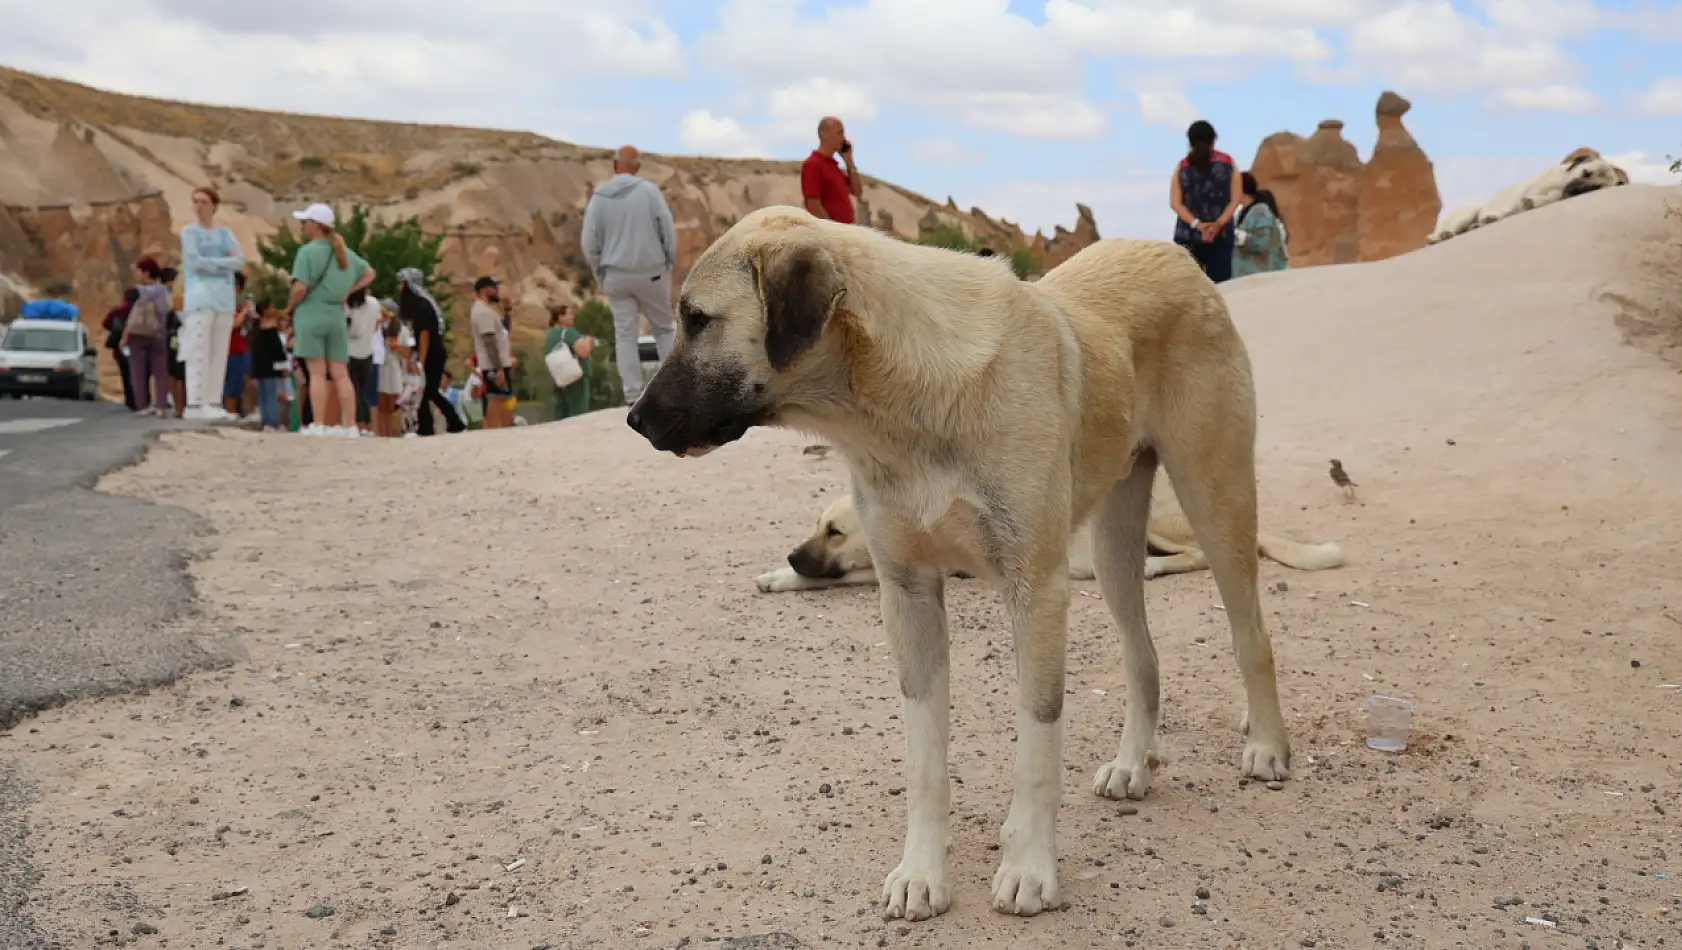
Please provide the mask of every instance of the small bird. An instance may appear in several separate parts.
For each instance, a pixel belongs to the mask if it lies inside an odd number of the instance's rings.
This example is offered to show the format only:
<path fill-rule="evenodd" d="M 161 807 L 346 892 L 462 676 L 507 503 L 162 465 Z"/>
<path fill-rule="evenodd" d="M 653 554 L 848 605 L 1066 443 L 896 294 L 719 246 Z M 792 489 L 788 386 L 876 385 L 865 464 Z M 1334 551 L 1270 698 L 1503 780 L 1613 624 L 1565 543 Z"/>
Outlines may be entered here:
<path fill-rule="evenodd" d="M 1329 475 L 1334 484 L 1341 488 L 1345 497 L 1345 504 L 1355 500 L 1355 490 L 1357 483 L 1353 482 L 1342 467 L 1342 463 L 1337 459 L 1331 459 Z"/>
<path fill-rule="evenodd" d="M 812 456 L 821 459 L 825 457 L 831 450 L 831 446 L 823 444 L 813 444 L 803 448 L 803 455 Z"/>

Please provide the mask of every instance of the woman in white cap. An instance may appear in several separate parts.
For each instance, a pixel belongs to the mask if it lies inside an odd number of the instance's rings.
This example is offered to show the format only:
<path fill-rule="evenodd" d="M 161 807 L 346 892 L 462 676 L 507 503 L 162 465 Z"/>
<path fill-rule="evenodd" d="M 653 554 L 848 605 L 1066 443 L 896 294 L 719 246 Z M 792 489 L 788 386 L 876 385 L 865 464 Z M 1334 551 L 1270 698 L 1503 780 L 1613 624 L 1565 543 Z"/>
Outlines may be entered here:
<path fill-rule="evenodd" d="M 345 300 L 352 292 L 366 288 L 377 275 L 364 260 L 346 247 L 342 237 L 335 229 L 335 214 L 329 206 L 318 202 L 295 214 L 308 241 L 296 253 L 292 271 L 293 282 L 286 310 L 293 327 L 295 355 L 306 363 L 310 381 L 309 392 L 313 421 L 304 434 L 357 437 L 356 396 L 347 369 L 349 355 Z M 334 420 L 325 419 L 327 385 L 334 386 L 341 418 Z"/>
<path fill-rule="evenodd" d="M 180 234 L 184 280 L 183 313 L 179 357 L 185 366 L 186 402 L 184 417 L 202 419 L 234 418 L 221 407 L 236 304 L 235 275 L 243 269 L 245 260 L 232 230 L 213 221 L 221 200 L 218 191 L 206 185 L 191 192 L 196 221 L 183 228 Z"/>

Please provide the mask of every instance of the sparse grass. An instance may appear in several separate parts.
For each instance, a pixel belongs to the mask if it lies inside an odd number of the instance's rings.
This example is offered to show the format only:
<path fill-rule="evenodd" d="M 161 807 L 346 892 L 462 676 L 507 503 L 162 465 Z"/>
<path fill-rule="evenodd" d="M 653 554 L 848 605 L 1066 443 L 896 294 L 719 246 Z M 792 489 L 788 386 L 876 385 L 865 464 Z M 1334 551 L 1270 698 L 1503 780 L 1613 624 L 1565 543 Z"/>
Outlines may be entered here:
<path fill-rule="evenodd" d="M 470 162 L 460 161 L 453 164 L 452 168 L 455 174 L 460 177 L 469 177 L 478 175 L 482 173 L 484 169 L 482 165 Z"/>
<path fill-rule="evenodd" d="M 303 156 L 298 159 L 297 163 L 300 168 L 307 172 L 311 172 L 318 171 L 326 167 L 326 162 L 323 158 L 316 156 Z"/>

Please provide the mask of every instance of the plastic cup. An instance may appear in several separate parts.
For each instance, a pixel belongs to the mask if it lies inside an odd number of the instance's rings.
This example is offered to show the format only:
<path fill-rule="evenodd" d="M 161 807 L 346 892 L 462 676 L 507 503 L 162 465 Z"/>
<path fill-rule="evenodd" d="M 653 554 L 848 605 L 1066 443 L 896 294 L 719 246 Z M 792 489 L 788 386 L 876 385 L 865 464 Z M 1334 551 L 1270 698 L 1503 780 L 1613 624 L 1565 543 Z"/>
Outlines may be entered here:
<path fill-rule="evenodd" d="M 1376 695 L 1369 697 L 1368 710 L 1367 744 L 1369 748 L 1388 753 L 1399 753 L 1405 751 L 1409 742 L 1414 704 L 1410 699 Z"/>

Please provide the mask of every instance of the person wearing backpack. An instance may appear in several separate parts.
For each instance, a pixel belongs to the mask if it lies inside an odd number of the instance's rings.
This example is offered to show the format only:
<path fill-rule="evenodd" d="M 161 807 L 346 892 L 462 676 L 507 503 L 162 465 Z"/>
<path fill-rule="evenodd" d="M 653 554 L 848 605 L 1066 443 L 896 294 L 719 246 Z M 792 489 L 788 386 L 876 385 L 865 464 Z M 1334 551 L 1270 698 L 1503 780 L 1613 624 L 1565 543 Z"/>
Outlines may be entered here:
<path fill-rule="evenodd" d="M 166 322 L 171 306 L 169 288 L 161 282 L 162 269 L 154 257 L 144 256 L 134 264 L 137 281 L 136 299 L 130 307 L 120 342 L 128 350 L 137 410 L 142 416 L 161 417 L 168 398 L 170 353 L 168 345 Z"/>

